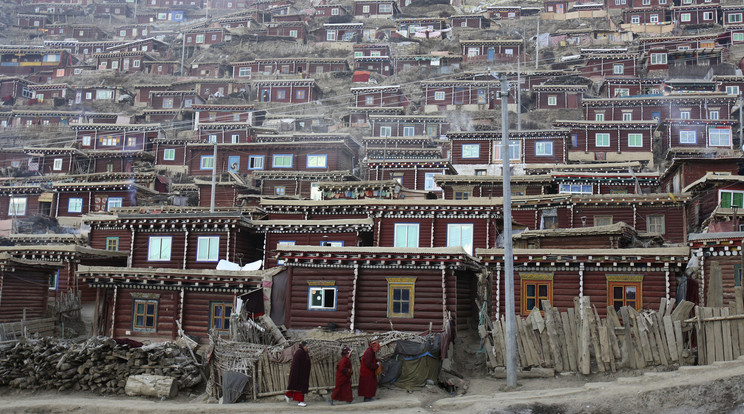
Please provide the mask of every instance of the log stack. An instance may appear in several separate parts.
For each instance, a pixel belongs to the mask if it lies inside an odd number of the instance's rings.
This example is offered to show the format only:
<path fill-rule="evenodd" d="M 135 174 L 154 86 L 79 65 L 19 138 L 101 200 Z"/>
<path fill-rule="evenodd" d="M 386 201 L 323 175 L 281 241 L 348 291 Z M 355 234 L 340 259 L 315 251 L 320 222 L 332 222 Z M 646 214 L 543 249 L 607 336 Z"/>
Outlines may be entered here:
<path fill-rule="evenodd" d="M 130 348 L 106 337 L 93 337 L 82 343 L 76 343 L 53 338 L 45 338 L 20 342 L 11 349 L 0 352 L 0 385 L 7 385 L 17 388 L 35 390 L 45 389 L 62 391 L 70 389 L 96 392 L 100 394 L 123 394 L 128 377 L 132 375 L 147 374 L 173 377 L 179 390 L 188 389 L 198 384 L 202 378 L 199 368 L 191 357 L 188 351 L 171 342 L 154 344 L 136 348 Z"/>

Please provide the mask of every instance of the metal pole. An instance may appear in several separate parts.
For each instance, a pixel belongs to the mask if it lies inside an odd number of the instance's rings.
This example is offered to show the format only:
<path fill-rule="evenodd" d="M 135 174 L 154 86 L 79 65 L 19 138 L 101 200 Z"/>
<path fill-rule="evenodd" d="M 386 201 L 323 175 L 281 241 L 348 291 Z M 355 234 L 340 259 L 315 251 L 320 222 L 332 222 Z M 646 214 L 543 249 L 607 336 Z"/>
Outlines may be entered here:
<path fill-rule="evenodd" d="M 535 44 L 535 69 L 538 69 L 539 55 L 539 44 L 540 22 L 540 18 L 538 18 L 537 21 L 536 46 Z"/>
<path fill-rule="evenodd" d="M 215 205 L 216 181 L 217 183 L 217 147 L 218 149 L 216 138 L 214 144 L 213 160 L 213 164 L 212 181 L 211 186 L 210 209 L 210 213 L 214 213 Z"/>
<path fill-rule="evenodd" d="M 181 76 L 185 76 L 184 62 L 185 58 L 185 53 L 186 33 L 182 31 L 182 47 L 181 66 Z"/>
<path fill-rule="evenodd" d="M 744 103 L 744 94 L 743 96 L 741 91 L 739 97 L 739 132 L 740 144 L 741 148 L 744 148 L 744 107 L 743 109 Z"/>
<path fill-rule="evenodd" d="M 521 132 L 521 54 L 518 54 L 517 82 L 516 94 L 517 102 L 517 130 Z"/>
<path fill-rule="evenodd" d="M 502 158 L 503 215 L 504 259 L 505 301 L 506 331 L 506 362 L 507 388 L 517 388 L 517 358 L 515 307 L 513 271 L 512 228 L 510 175 L 509 162 L 510 164 L 509 150 L 508 106 L 508 82 L 506 76 L 502 73 L 501 78 L 502 131 L 501 153 Z"/>

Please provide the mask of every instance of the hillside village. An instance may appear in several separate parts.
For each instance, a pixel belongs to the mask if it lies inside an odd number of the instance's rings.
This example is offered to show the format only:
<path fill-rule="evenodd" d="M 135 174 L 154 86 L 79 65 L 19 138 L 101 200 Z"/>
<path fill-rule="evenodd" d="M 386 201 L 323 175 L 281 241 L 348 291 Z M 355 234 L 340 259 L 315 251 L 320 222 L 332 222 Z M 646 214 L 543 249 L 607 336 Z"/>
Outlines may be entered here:
<path fill-rule="evenodd" d="M 744 201 L 742 110 L 744 47 L 744 5 L 710 0 L 505 1 L 441 0 L 29 0 L 2 2 L 0 46 L 0 324 L 45 318 L 51 309 L 80 311 L 87 334 L 151 343 L 183 338 L 205 347 L 221 337 L 236 338 L 230 315 L 284 336 L 319 327 L 330 331 L 431 333 L 476 332 L 484 317 L 497 326 L 505 311 L 502 161 L 502 96 L 508 107 L 516 315 L 522 317 L 570 308 L 590 297 L 598 318 L 616 318 L 625 307 L 640 311 L 683 301 L 703 307 L 726 307 L 740 299 Z"/>

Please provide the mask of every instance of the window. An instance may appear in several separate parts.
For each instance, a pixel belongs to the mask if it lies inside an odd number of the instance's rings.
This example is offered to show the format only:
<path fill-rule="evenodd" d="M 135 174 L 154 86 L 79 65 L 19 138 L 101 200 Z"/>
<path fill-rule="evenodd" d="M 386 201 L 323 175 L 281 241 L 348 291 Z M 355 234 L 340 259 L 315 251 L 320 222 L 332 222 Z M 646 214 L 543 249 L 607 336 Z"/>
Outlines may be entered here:
<path fill-rule="evenodd" d="M 335 282 L 329 281 L 310 281 L 307 283 L 312 285 L 308 289 L 308 310 L 317 310 L 336 311 L 337 286 L 328 286 L 336 283 Z"/>
<path fill-rule="evenodd" d="M 177 149 L 164 149 L 163 158 L 164 161 L 171 161 L 175 160 L 176 150 Z"/>
<path fill-rule="evenodd" d="M 739 95 L 739 86 L 726 86 L 726 93 L 730 95 Z M 742 33 L 742 36 L 744 36 L 744 33 Z"/>
<path fill-rule="evenodd" d="M 717 110 L 710 110 L 709 112 L 708 119 L 713 120 L 718 120 L 719 118 L 719 111 Z"/>
<path fill-rule="evenodd" d="M 692 130 L 680 130 L 679 133 L 679 143 L 682 144 L 696 144 L 696 131 Z"/>
<path fill-rule="evenodd" d="M 370 11 L 370 6 L 368 5 L 363 5 L 362 9 L 362 13 L 369 13 Z"/>
<path fill-rule="evenodd" d="M 613 306 L 616 311 L 619 311 L 622 306 L 629 306 L 639 310 L 642 304 L 641 297 L 641 277 L 631 276 L 618 276 L 616 277 L 608 276 L 608 305 Z M 624 280 L 624 279 L 633 280 L 638 279 L 638 282 Z M 611 281 L 611 280 L 616 280 L 617 277 L 617 281 Z"/>
<path fill-rule="evenodd" d="M 535 141 L 535 156 L 553 156 L 553 142 L 547 141 Z"/>
<path fill-rule="evenodd" d="M 595 146 L 598 147 L 609 147 L 610 145 L 610 134 L 608 133 L 596 133 L 595 136 Z"/>
<path fill-rule="evenodd" d="M 461 246 L 468 254 L 473 255 L 473 242 L 474 224 L 467 224 L 456 223 L 447 225 L 447 247 Z"/>
<path fill-rule="evenodd" d="M 732 14 L 728 14 L 728 23 L 742 23 L 742 13 L 730 13 Z"/>
<path fill-rule="evenodd" d="M 640 16 L 636 15 L 632 15 L 634 16 L 631 16 L 631 24 L 639 24 L 640 22 Z"/>
<path fill-rule="evenodd" d="M 731 145 L 731 130 L 727 128 L 714 128 L 709 128 L 709 145 L 712 146 L 727 147 Z"/>
<path fill-rule="evenodd" d="M 436 175 L 442 175 L 439 173 L 425 173 L 424 188 L 425 191 L 441 191 L 441 188 L 436 185 L 435 178 Z"/>
<path fill-rule="evenodd" d="M 11 195 L 9 206 L 9 211 L 8 216 L 24 216 L 26 212 L 27 198 L 25 197 L 14 197 Z"/>
<path fill-rule="evenodd" d="M 327 155 L 323 154 L 321 155 L 307 155 L 307 168 L 327 168 Z"/>
<path fill-rule="evenodd" d="M 273 157 L 273 162 L 272 164 L 273 168 L 292 168 L 292 162 L 293 154 L 274 154 Z"/>
<path fill-rule="evenodd" d="M 200 35 L 196 35 L 196 43 L 204 43 L 205 39 L 205 38 L 204 34 L 198 34 Z"/>
<path fill-rule="evenodd" d="M 557 104 L 557 96 L 555 95 L 549 95 L 547 99 L 547 105 L 550 106 L 556 106 Z"/>
<path fill-rule="evenodd" d="M 370 106 L 374 105 L 374 97 L 372 96 L 366 96 L 365 99 L 365 105 Z"/>
<path fill-rule="evenodd" d="M 713 12 L 703 12 L 703 19 L 704 21 L 708 21 L 713 20 Z"/>
<path fill-rule="evenodd" d="M 327 31 L 326 34 L 326 41 L 336 41 L 336 35 L 337 35 L 336 31 Z"/>
<path fill-rule="evenodd" d="M 332 9 L 331 10 L 331 15 L 337 15 L 339 14 L 339 10 L 338 8 L 334 8 Z"/>
<path fill-rule="evenodd" d="M 394 227 L 394 247 L 411 248 L 419 248 L 419 223 L 408 224 L 396 223 Z"/>
<path fill-rule="evenodd" d="M 462 159 L 472 159 L 480 157 L 480 144 L 462 144 Z"/>
<path fill-rule="evenodd" d="M 127 30 L 120 30 L 120 34 L 118 34 L 122 37 L 125 37 L 127 32 L 125 31 Z"/>
<path fill-rule="evenodd" d="M 381 126 L 380 129 L 380 137 L 390 137 L 392 134 L 392 127 L 390 126 Z"/>
<path fill-rule="evenodd" d="M 622 115 L 622 120 L 625 121 L 632 121 L 632 112 L 623 112 Z"/>
<path fill-rule="evenodd" d="M 475 175 L 478 176 L 486 176 L 487 174 L 487 170 L 481 169 L 476 169 L 475 171 Z"/>
<path fill-rule="evenodd" d="M 173 102 L 174 102 L 173 98 L 164 98 L 163 101 L 163 108 L 168 109 L 173 108 Z"/>
<path fill-rule="evenodd" d="M 732 35 L 733 41 L 737 42 L 741 42 L 744 41 L 744 33 L 738 32 L 733 32 Z"/>
<path fill-rule="evenodd" d="M 219 260 L 219 248 L 220 236 L 199 236 L 197 239 L 197 262 L 215 262 Z"/>
<path fill-rule="evenodd" d="M 613 217 L 611 216 L 594 216 L 593 218 L 594 226 L 607 226 L 613 224 Z"/>
<path fill-rule="evenodd" d="M 222 302 L 212 302 L 210 305 L 210 328 L 217 331 L 225 332 L 229 331 L 230 325 L 230 318 L 233 308 L 232 303 Z"/>
<path fill-rule="evenodd" d="M 212 34 L 211 36 L 211 40 L 214 41 L 218 40 L 217 39 L 217 34 Z"/>
<path fill-rule="evenodd" d="M 295 38 L 299 37 L 298 36 L 298 31 L 296 30 L 290 30 L 289 32 L 289 36 Z"/>
<path fill-rule="evenodd" d="M 215 156 L 212 155 L 208 156 L 201 156 L 200 165 L 200 169 L 203 170 L 212 170 L 214 167 L 214 157 Z"/>
<path fill-rule="evenodd" d="M 595 113 L 595 121 L 604 121 L 605 119 L 604 113 Z"/>
<path fill-rule="evenodd" d="M 510 161 L 517 161 L 521 160 L 521 142 L 517 140 L 509 140 L 509 152 L 508 156 Z M 502 146 L 502 141 L 494 141 L 494 160 L 497 162 L 502 160 L 502 154 L 501 150 Z"/>
<path fill-rule="evenodd" d="M 63 166 L 63 159 L 61 158 L 57 158 L 53 160 L 53 170 L 56 171 L 61 171 Z"/>
<path fill-rule="evenodd" d="M 59 280 L 59 270 L 57 270 L 57 271 L 49 275 L 49 290 L 55 290 L 55 292 L 58 288 Z"/>
<path fill-rule="evenodd" d="M 434 94 L 434 100 L 438 101 L 442 101 L 445 100 L 445 92 L 443 91 L 435 91 Z"/>
<path fill-rule="evenodd" d="M 243 67 L 239 69 L 239 77 L 249 77 L 251 76 L 252 68 L 250 67 Z"/>
<path fill-rule="evenodd" d="M 274 195 L 277 195 L 282 196 L 286 195 L 286 186 L 275 186 L 274 189 Z"/>
<path fill-rule="evenodd" d="M 171 254 L 172 236 L 150 236 L 148 243 L 148 261 L 171 261 Z"/>
<path fill-rule="evenodd" d="M 83 198 L 69 198 L 68 201 L 68 213 L 82 213 L 83 205 Z"/>
<path fill-rule="evenodd" d="M 157 323 L 158 300 L 134 299 L 133 313 L 133 330 L 137 331 L 154 332 L 156 331 Z"/>
<path fill-rule="evenodd" d="M 390 4 L 379 4 L 378 9 L 378 13 L 391 13 L 392 11 L 392 5 Z"/>
<path fill-rule="evenodd" d="M 405 137 L 414 136 L 415 134 L 415 128 L 412 126 L 404 126 L 403 129 L 403 136 Z"/>
<path fill-rule="evenodd" d="M 107 200 L 107 211 L 111 211 L 112 208 L 119 208 L 123 206 L 123 198 L 121 197 L 109 197 Z"/>
<path fill-rule="evenodd" d="M 650 23 L 655 24 L 659 22 L 659 15 L 655 14 L 651 14 L 653 15 L 650 15 L 649 20 Z"/>
<path fill-rule="evenodd" d="M 653 232 L 661 234 L 665 234 L 665 215 L 648 215 L 647 218 L 647 232 Z"/>
<path fill-rule="evenodd" d="M 306 97 L 306 91 L 304 90 L 296 90 L 295 93 L 295 99 L 300 100 L 304 100 Z"/>
<path fill-rule="evenodd" d="M 688 111 L 681 111 L 680 114 L 680 119 L 690 119 L 690 112 Z"/>
<path fill-rule="evenodd" d="M 613 74 L 620 75 L 624 74 L 624 65 L 622 64 L 613 64 Z"/>
<path fill-rule="evenodd" d="M 454 199 L 457 200 L 465 200 L 469 199 L 470 195 L 471 192 L 469 191 L 456 190 L 454 193 Z"/>
<path fill-rule="evenodd" d="M 260 170 L 264 168 L 264 156 L 249 156 L 248 163 L 248 169 L 251 170 Z"/>
<path fill-rule="evenodd" d="M 682 13 L 680 17 L 681 22 L 690 22 L 691 20 L 691 13 Z"/>
<path fill-rule="evenodd" d="M 413 309 L 414 303 L 414 289 L 416 277 L 387 277 L 388 285 L 388 318 L 412 318 L 414 315 Z"/>
<path fill-rule="evenodd" d="M 527 315 L 536 307 L 542 312 L 542 301 L 545 300 L 552 302 L 552 297 L 553 275 L 550 273 L 535 273 L 533 274 L 520 274 L 521 282 L 521 315 Z"/>
<path fill-rule="evenodd" d="M 719 203 L 720 207 L 725 208 L 730 208 L 735 207 L 740 208 L 744 208 L 744 192 L 737 191 L 719 190 Z"/>
<path fill-rule="evenodd" d="M 134 60 L 133 63 L 133 67 L 135 68 L 139 68 L 140 66 L 140 60 Z"/>
<path fill-rule="evenodd" d="M 119 62 L 117 61 L 111 61 L 111 69 L 118 69 L 119 65 Z"/>
<path fill-rule="evenodd" d="M 137 146 L 137 140 L 138 140 L 136 136 L 134 137 L 130 137 L 132 136 L 128 137 L 127 138 L 127 145 L 128 147 L 132 147 Z"/>
<path fill-rule="evenodd" d="M 637 133 L 629 133 L 628 136 L 628 146 L 631 147 L 642 147 L 643 145 L 643 134 Z"/>
<path fill-rule="evenodd" d="M 667 64 L 667 54 L 665 53 L 651 53 L 650 58 L 651 64 L 654 65 L 662 65 Z"/>
<path fill-rule="evenodd" d="M 559 189 L 559 193 L 578 194 L 593 194 L 593 186 L 585 184 L 560 184 Z"/>
<path fill-rule="evenodd" d="M 231 134 L 231 143 L 235 144 L 240 142 L 240 134 Z"/>
<path fill-rule="evenodd" d="M 106 240 L 105 250 L 110 251 L 118 251 L 119 249 L 119 237 L 107 237 Z"/>
<path fill-rule="evenodd" d="M 741 286 L 742 278 L 743 274 L 742 270 L 742 266 L 741 264 L 738 264 L 734 265 L 734 278 L 735 286 Z"/>

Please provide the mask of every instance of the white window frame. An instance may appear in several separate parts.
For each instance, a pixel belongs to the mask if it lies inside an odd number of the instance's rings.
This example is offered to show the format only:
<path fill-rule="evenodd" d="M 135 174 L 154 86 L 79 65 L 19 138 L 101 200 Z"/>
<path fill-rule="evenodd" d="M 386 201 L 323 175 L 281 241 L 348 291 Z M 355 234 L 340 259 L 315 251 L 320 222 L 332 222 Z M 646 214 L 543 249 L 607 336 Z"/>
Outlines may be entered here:
<path fill-rule="evenodd" d="M 112 208 L 118 208 L 123 207 L 123 197 L 109 197 L 107 200 L 107 206 L 106 211 L 111 211 Z"/>
<path fill-rule="evenodd" d="M 446 95 L 444 91 L 435 91 L 434 94 L 434 100 L 437 101 L 444 101 L 446 97 Z"/>
<path fill-rule="evenodd" d="M 196 262 L 218 262 L 219 258 L 220 236 L 197 236 L 197 251 Z"/>
<path fill-rule="evenodd" d="M 200 163 L 200 169 L 203 170 L 211 170 L 215 168 L 214 164 L 215 164 L 213 155 L 204 155 L 206 156 L 201 156 Z"/>
<path fill-rule="evenodd" d="M 737 85 L 728 85 L 730 86 L 726 86 L 726 93 L 729 95 L 739 95 L 739 86 Z"/>
<path fill-rule="evenodd" d="M 164 262 L 171 261 L 172 245 L 173 236 L 149 236 L 148 241 L 148 255 L 147 262 Z M 167 245 L 167 251 L 163 250 Z"/>
<path fill-rule="evenodd" d="M 690 22 L 691 20 L 691 13 L 681 13 L 680 17 L 680 21 L 683 22 Z"/>
<path fill-rule="evenodd" d="M 463 159 L 476 159 L 480 158 L 480 144 L 474 143 L 468 144 L 462 144 L 461 149 Z"/>
<path fill-rule="evenodd" d="M 403 129 L 403 135 L 404 137 L 408 137 L 415 136 L 415 127 L 413 126 L 404 126 Z"/>
<path fill-rule="evenodd" d="M 83 198 L 81 197 L 72 197 L 68 199 L 68 205 L 67 212 L 70 213 L 82 213 L 83 209 Z"/>
<path fill-rule="evenodd" d="M 628 142 L 628 147 L 633 148 L 639 148 L 643 147 L 643 134 L 641 133 L 629 133 L 627 134 Z"/>
<path fill-rule="evenodd" d="M 682 144 L 697 144 L 696 135 L 697 131 L 693 130 L 680 130 L 679 133 L 679 143 Z"/>
<path fill-rule="evenodd" d="M 547 105 L 550 106 L 557 106 L 557 95 L 549 95 L 547 99 Z"/>
<path fill-rule="evenodd" d="M 10 216 L 26 216 L 27 201 L 27 197 L 15 197 L 11 195 L 9 203 L 9 207 L 8 214 Z"/>
<path fill-rule="evenodd" d="M 651 53 L 650 56 L 650 61 L 652 65 L 662 65 L 667 64 L 667 53 Z"/>
<path fill-rule="evenodd" d="M 327 161 L 328 157 L 327 154 L 308 154 L 306 160 L 306 168 L 327 168 Z"/>
<path fill-rule="evenodd" d="M 595 146 L 599 148 L 607 148 L 611 146 L 611 137 L 610 133 L 595 133 Z M 606 144 L 605 146 L 605 142 L 606 140 Z"/>
<path fill-rule="evenodd" d="M 405 248 L 419 248 L 420 227 L 420 223 L 395 223 L 394 228 L 394 247 Z"/>
<path fill-rule="evenodd" d="M 535 156 L 553 156 L 554 154 L 553 152 L 554 146 L 552 141 L 535 141 Z"/>
<path fill-rule="evenodd" d="M 335 286 L 308 286 L 308 295 L 307 310 L 314 311 L 335 311 L 337 308 L 338 288 Z M 333 294 L 333 302 L 332 306 L 326 306 L 327 296 L 331 291 Z M 319 295 L 318 299 L 320 300 L 321 305 L 313 305 L 313 295 Z"/>
<path fill-rule="evenodd" d="M 731 13 L 727 15 L 727 19 L 728 23 L 732 24 L 741 23 L 743 22 L 743 13 Z"/>
<path fill-rule="evenodd" d="M 53 161 L 53 171 L 61 171 L 63 167 L 63 158 L 55 158 Z"/>
<path fill-rule="evenodd" d="M 732 140 L 731 128 L 718 128 L 712 127 L 708 129 L 708 134 L 709 146 L 714 147 L 730 147 Z"/>
<path fill-rule="evenodd" d="M 292 168 L 293 162 L 293 154 L 274 154 L 272 157 L 272 168 Z M 286 166 L 287 162 L 283 162 L 287 160 L 290 162 Z"/>
<path fill-rule="evenodd" d="M 621 63 L 616 63 L 614 64 L 613 65 L 613 74 L 616 75 L 623 75 L 624 73 L 624 71 L 625 65 Z"/>
<path fill-rule="evenodd" d="M 473 223 L 449 223 L 447 226 L 447 247 L 462 247 L 469 255 L 473 255 L 474 227 L 475 227 Z"/>
<path fill-rule="evenodd" d="M 174 148 L 165 148 L 163 154 L 163 160 L 166 161 L 174 161 L 175 159 L 176 153 L 176 149 Z"/>
<path fill-rule="evenodd" d="M 248 164 L 248 169 L 251 170 L 262 170 L 264 169 L 264 165 L 265 157 L 260 155 L 249 155 Z"/>
<path fill-rule="evenodd" d="M 382 137 L 391 137 L 392 135 L 392 127 L 390 126 L 381 126 L 379 132 L 379 136 Z"/>
<path fill-rule="evenodd" d="M 435 179 L 436 174 L 437 175 L 441 175 L 441 173 L 432 173 L 434 172 L 428 173 L 428 172 L 424 174 L 424 190 L 427 191 L 442 191 L 441 187 L 437 186 Z"/>

